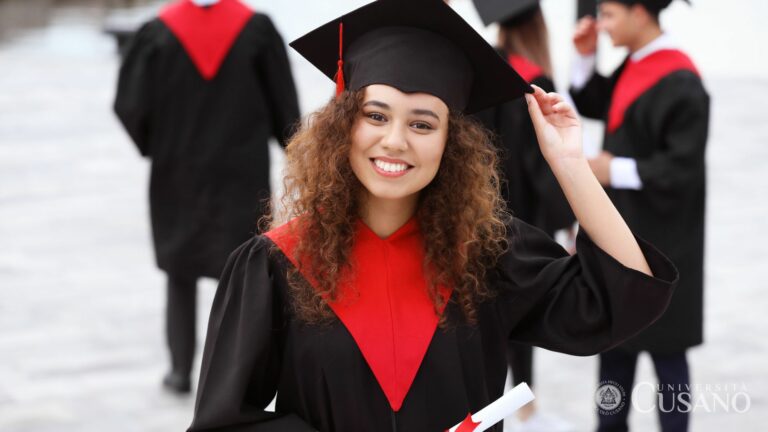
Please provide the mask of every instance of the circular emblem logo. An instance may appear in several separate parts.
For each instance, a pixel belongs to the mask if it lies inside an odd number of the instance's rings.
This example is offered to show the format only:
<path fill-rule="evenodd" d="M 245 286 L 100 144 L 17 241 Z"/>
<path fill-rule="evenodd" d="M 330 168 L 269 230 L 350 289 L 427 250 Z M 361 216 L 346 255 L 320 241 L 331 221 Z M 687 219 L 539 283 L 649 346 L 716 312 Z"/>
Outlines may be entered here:
<path fill-rule="evenodd" d="M 595 393 L 595 401 L 598 407 L 598 410 L 601 415 L 612 415 L 621 411 L 626 404 L 626 394 L 622 386 L 613 381 L 601 381 Z"/>

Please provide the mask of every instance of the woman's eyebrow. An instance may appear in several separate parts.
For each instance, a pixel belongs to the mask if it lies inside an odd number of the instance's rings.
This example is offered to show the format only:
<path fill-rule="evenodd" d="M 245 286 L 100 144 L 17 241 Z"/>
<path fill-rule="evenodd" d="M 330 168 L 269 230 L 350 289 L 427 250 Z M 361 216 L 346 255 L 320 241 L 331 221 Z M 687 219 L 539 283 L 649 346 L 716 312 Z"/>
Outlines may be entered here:
<path fill-rule="evenodd" d="M 440 122 L 439 116 L 433 111 L 426 109 L 415 109 L 410 112 L 416 115 L 424 115 L 428 116 L 433 117 Z M 390 110 L 391 108 L 389 105 L 383 102 L 375 100 L 371 100 L 364 103 L 363 106 L 375 106 L 384 109 Z"/>
<path fill-rule="evenodd" d="M 388 104 L 375 100 L 371 100 L 366 102 L 365 102 L 363 106 L 370 106 L 368 105 L 379 107 L 385 109 L 390 109 L 390 107 Z"/>
<path fill-rule="evenodd" d="M 439 121 L 440 119 L 438 115 L 434 112 L 430 110 L 424 109 L 415 109 L 411 111 L 413 114 L 420 115 L 424 115 L 433 117 L 437 120 Z"/>

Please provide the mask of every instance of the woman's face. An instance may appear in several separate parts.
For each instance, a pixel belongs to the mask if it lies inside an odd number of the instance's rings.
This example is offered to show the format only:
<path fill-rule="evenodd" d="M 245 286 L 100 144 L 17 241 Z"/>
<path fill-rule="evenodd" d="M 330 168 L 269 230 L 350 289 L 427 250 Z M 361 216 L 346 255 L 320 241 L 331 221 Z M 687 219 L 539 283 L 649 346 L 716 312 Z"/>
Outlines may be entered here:
<path fill-rule="evenodd" d="M 447 141 L 449 109 L 441 99 L 425 93 L 404 93 L 390 86 L 374 84 L 366 87 L 361 115 L 355 120 L 351 136 L 350 163 L 353 171 L 371 197 L 390 200 L 414 199 L 418 197 L 418 192 L 428 185 L 436 176 Z"/>

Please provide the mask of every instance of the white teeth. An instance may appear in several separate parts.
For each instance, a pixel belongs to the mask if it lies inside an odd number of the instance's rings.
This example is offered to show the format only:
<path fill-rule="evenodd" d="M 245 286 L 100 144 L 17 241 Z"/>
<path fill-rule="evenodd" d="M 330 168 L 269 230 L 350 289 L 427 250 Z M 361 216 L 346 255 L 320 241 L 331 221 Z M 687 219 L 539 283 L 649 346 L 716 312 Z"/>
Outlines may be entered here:
<path fill-rule="evenodd" d="M 405 164 L 391 163 L 385 162 L 375 158 L 374 162 L 376 166 L 383 170 L 387 172 L 400 172 L 405 171 L 409 166 Z"/>

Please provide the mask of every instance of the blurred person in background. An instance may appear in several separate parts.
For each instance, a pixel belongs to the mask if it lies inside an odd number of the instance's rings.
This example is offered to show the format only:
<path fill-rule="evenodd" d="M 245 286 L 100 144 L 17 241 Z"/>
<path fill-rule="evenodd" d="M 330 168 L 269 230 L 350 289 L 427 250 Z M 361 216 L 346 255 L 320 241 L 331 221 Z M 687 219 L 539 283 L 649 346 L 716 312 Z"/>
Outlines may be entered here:
<path fill-rule="evenodd" d="M 167 298 L 166 327 L 171 366 L 162 383 L 169 391 L 188 394 L 196 341 L 196 284 L 199 277 L 219 278 L 228 254 L 257 230 L 257 220 L 267 212 L 270 197 L 268 140 L 274 136 L 283 147 L 299 114 L 297 96 L 283 41 L 268 16 L 253 11 L 238 0 L 180 0 L 166 6 L 156 18 L 144 24 L 130 43 L 120 70 L 114 110 L 141 154 L 152 161 L 149 192 L 152 229 L 157 266 L 167 273 Z"/>
<path fill-rule="evenodd" d="M 637 235 L 654 243 L 680 267 L 680 281 L 669 308 L 659 320 L 636 337 L 600 356 L 600 381 L 615 381 L 626 390 L 626 407 L 617 413 L 600 412 L 598 432 L 626 431 L 637 359 L 640 352 L 646 351 L 650 354 L 661 388 L 658 405 L 662 432 L 687 431 L 689 417 L 678 397 L 690 402 L 687 386 L 690 381 L 686 350 L 703 342 L 703 277 L 705 217 L 705 153 L 708 131 L 710 101 L 698 71 L 690 59 L 660 26 L 659 16 L 672 0 L 599 0 L 599 18 L 585 17 L 579 21 L 573 40 L 578 54 L 572 81 L 572 96 L 582 116 L 604 120 L 606 124 L 602 154 L 590 162 L 593 171 L 629 225 Z M 614 45 L 628 48 L 629 56 L 609 78 L 595 73 L 595 56 L 599 29 L 608 33 Z"/>
<path fill-rule="evenodd" d="M 565 230 L 572 245 L 574 234 L 572 228 L 575 218 L 555 177 L 540 150 L 527 105 L 524 100 L 515 100 L 481 112 L 476 116 L 496 135 L 501 154 L 501 174 L 505 183 L 502 188 L 502 195 L 509 211 L 517 217 L 541 229 L 554 238 L 558 230 Z M 547 26 L 538 0 L 473 0 L 484 25 L 499 24 L 497 51 L 528 82 L 536 85 L 546 92 L 554 92 Z M 552 415 L 539 412 L 533 401 L 517 412 L 519 424 L 507 420 L 506 430 L 554 432 L 572 430 L 566 422 Z M 533 347 L 510 342 L 508 346 L 509 361 L 514 385 L 525 382 L 533 387 Z"/>

